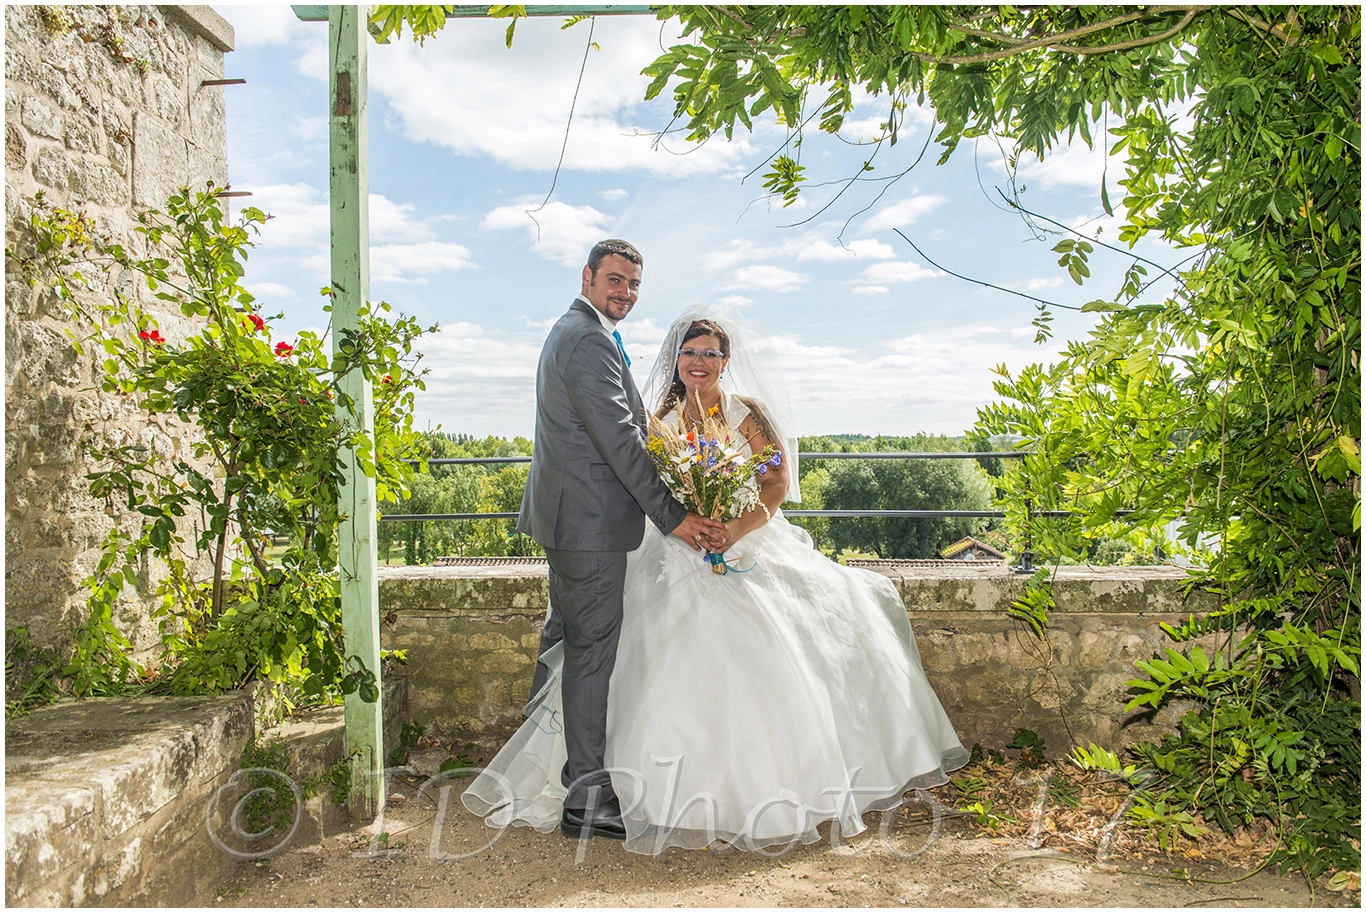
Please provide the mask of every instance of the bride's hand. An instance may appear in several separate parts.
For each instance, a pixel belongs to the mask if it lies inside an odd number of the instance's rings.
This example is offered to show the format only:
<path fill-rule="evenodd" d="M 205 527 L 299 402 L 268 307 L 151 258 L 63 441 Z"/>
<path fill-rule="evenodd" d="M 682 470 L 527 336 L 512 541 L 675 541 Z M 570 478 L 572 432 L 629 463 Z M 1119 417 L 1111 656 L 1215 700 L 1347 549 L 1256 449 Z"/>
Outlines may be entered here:
<path fill-rule="evenodd" d="M 725 547 L 720 551 L 726 551 L 733 547 L 737 541 L 743 537 L 746 533 L 741 524 L 741 520 L 737 518 L 724 521 L 725 533 Z"/>

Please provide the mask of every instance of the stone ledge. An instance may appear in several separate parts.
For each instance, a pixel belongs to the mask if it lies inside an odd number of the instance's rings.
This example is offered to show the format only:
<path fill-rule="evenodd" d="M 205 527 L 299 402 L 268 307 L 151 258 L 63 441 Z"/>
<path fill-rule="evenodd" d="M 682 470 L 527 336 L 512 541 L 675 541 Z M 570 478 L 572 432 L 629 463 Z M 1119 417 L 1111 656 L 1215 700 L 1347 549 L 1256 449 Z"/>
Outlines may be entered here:
<path fill-rule="evenodd" d="M 548 565 L 527 563 L 511 565 L 452 565 L 436 567 L 381 567 L 379 575 L 380 600 L 385 611 L 411 615 L 450 617 L 487 613 L 506 616 L 543 614 L 548 604 Z M 1189 575 L 1187 569 L 1165 566 L 1105 567 L 1061 567 L 1054 573 L 1055 614 L 1135 614 L 1209 611 L 1217 606 L 1217 597 L 1201 591 L 1182 594 Z M 946 612 L 1008 612 L 1010 603 L 1019 597 L 1028 578 L 1002 565 L 961 564 L 957 566 L 890 566 L 862 568 L 895 581 L 912 616 Z"/>
<path fill-rule="evenodd" d="M 215 11 L 210 5 L 166 5 L 159 8 L 165 16 L 202 36 L 219 51 L 230 52 L 234 50 L 235 42 L 235 31 L 232 25 Z"/>
<path fill-rule="evenodd" d="M 54 704 L 8 723 L 5 734 L 6 904 L 24 906 L 135 905 L 204 903 L 240 862 L 214 846 L 204 824 L 210 796 L 240 768 L 242 753 L 255 729 L 255 719 L 270 714 L 262 690 L 254 687 L 227 695 L 207 697 L 99 698 Z M 281 738 L 291 759 L 291 774 L 300 784 L 344 756 L 344 710 L 338 706 L 312 712 L 261 733 L 263 740 Z M 323 795 L 305 802 L 305 817 L 292 845 L 308 845 L 354 824 Z M 407 718 L 407 684 L 401 678 L 385 681 L 385 744 L 397 744 L 398 728 Z"/>
<path fill-rule="evenodd" d="M 251 704 L 244 693 L 205 698 L 103 698 L 48 706 L 6 726 L 6 904 L 77 905 L 89 902 L 116 903 L 154 896 L 156 877 L 145 863 L 143 849 L 154 837 L 175 847 L 195 838 L 194 818 L 171 834 L 164 833 L 177 805 L 204 798 L 228 770 L 235 769 L 251 733 Z"/>

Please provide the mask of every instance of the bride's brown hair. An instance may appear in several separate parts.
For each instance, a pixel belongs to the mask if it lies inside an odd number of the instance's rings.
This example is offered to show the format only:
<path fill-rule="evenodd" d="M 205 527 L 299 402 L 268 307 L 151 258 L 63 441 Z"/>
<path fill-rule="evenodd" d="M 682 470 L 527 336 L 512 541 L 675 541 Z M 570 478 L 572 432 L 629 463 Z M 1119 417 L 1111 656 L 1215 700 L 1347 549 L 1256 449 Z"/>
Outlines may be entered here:
<path fill-rule="evenodd" d="M 725 331 L 715 322 L 705 319 L 693 320 L 685 332 L 680 343 L 680 348 L 690 340 L 703 336 L 715 336 L 719 341 L 720 349 L 724 357 L 730 357 L 730 340 Z M 686 395 L 686 388 L 682 381 L 677 368 L 678 351 L 672 354 L 675 362 L 673 379 L 665 397 L 657 414 L 661 418 L 672 410 Z"/>

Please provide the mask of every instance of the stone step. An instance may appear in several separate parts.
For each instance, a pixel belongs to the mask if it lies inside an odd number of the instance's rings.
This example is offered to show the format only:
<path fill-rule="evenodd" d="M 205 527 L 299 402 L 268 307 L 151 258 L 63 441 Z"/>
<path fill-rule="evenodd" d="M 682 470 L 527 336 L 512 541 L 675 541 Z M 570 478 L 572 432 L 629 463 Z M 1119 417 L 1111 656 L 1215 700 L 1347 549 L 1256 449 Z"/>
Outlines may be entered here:
<path fill-rule="evenodd" d="M 218 846 L 206 825 L 211 798 L 237 775 L 259 714 L 255 688 L 220 696 L 104 698 L 59 702 L 8 722 L 5 731 L 6 905 L 33 906 L 126 905 L 199 905 L 212 899 L 214 890 L 244 861 Z M 319 776 L 345 755 L 343 707 L 311 711 L 261 733 L 260 742 L 280 739 L 289 757 L 289 776 L 299 784 Z M 307 846 L 354 824 L 330 800 L 325 782 L 319 795 L 305 801 L 305 813 L 288 845 Z M 386 741 L 397 745 L 398 729 L 407 718 L 406 685 L 400 679 L 385 682 Z M 219 808 L 217 822 L 230 819 L 231 803 L 226 814 Z"/>

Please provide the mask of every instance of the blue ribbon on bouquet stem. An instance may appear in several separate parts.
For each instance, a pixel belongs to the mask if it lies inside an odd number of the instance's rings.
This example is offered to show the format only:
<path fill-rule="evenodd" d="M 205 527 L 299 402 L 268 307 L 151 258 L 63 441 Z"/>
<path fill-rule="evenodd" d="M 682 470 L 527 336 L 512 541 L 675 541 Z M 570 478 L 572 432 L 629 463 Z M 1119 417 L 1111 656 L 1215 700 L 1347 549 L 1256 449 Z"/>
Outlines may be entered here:
<path fill-rule="evenodd" d="M 704 553 L 704 559 L 710 563 L 714 573 L 719 575 L 723 575 L 729 572 L 742 573 L 747 573 L 752 570 L 757 566 L 757 561 L 748 569 L 742 569 L 729 565 L 726 561 L 724 553 L 715 553 L 708 551 Z M 720 570 L 716 570 L 719 566 Z"/>

